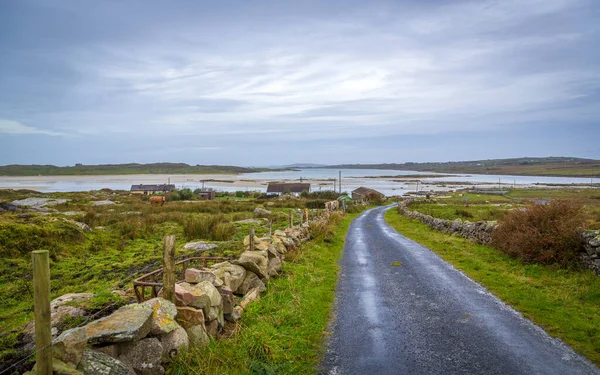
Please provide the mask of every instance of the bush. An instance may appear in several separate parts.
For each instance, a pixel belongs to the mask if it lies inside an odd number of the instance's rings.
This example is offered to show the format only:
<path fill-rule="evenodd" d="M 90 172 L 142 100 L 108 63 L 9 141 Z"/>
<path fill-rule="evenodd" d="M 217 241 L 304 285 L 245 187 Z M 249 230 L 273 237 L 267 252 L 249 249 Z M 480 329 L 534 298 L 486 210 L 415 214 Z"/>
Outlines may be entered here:
<path fill-rule="evenodd" d="M 580 234 L 584 226 L 586 219 L 582 206 L 572 201 L 564 201 L 556 200 L 546 205 L 537 204 L 524 210 L 513 210 L 506 215 L 492 234 L 493 245 L 510 255 L 525 261 L 546 264 L 557 264 L 561 266 L 566 266 L 575 264 L 577 260 L 577 252 L 581 250 L 583 243 Z"/>
<path fill-rule="evenodd" d="M 193 194 L 193 193 L 190 188 L 185 188 L 180 190 L 179 191 L 179 196 L 181 200 L 189 200 L 192 198 Z"/>

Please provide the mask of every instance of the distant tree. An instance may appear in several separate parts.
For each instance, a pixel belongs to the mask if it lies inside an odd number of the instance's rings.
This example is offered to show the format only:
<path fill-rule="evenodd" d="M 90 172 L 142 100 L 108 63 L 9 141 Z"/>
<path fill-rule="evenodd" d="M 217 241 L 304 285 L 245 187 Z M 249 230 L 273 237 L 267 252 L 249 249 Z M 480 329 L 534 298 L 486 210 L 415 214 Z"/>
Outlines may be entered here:
<path fill-rule="evenodd" d="M 180 190 L 179 191 L 180 199 L 183 200 L 188 200 L 192 198 L 193 194 L 193 193 L 190 188 L 185 188 Z"/>

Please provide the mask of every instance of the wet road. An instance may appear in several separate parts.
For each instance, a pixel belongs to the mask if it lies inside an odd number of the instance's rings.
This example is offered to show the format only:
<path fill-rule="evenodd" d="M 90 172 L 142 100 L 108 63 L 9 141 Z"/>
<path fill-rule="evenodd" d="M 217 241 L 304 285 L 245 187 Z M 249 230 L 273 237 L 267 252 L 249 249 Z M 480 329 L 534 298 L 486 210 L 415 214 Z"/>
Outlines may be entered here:
<path fill-rule="evenodd" d="M 574 375 L 579 374 L 600 374 L 598 368 L 575 353 L 563 343 L 548 336 L 544 331 L 527 320 L 426 248 L 406 238 L 387 225 L 383 218 L 385 207 L 369 210 L 353 221 L 348 234 L 341 264 L 342 268 L 336 292 L 335 320 L 330 328 L 331 335 L 321 370 L 323 374 L 546 374 Z"/>

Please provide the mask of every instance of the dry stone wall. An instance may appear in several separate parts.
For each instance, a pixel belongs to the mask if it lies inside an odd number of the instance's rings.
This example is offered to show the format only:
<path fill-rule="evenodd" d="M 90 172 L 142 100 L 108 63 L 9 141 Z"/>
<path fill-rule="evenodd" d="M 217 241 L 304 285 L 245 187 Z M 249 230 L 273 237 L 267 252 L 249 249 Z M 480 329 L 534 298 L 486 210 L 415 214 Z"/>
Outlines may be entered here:
<path fill-rule="evenodd" d="M 439 231 L 455 235 L 459 235 L 475 242 L 482 244 L 492 244 L 491 235 L 497 223 L 493 221 L 487 222 L 483 221 L 474 223 L 458 219 L 454 220 L 447 220 L 436 218 L 432 216 L 409 210 L 408 207 L 414 200 L 408 199 L 398 203 L 398 210 L 406 216 L 420 221 Z"/>
<path fill-rule="evenodd" d="M 159 296 L 142 303 L 130 304 L 122 307 L 110 315 L 82 326 L 62 332 L 53 340 L 54 374 L 160 375 L 165 373 L 165 364 L 181 351 L 189 347 L 206 345 L 211 339 L 219 338 L 226 324 L 238 322 L 250 303 L 260 298 L 260 293 L 266 290 L 269 280 L 279 275 L 286 252 L 296 249 L 305 241 L 310 240 L 309 224 L 305 222 L 302 226 L 275 231 L 272 236 L 260 238 L 256 237 L 251 241 L 248 235 L 244 240 L 245 251 L 235 260 L 219 263 L 207 268 L 198 269 L 190 268 L 185 271 L 184 281 L 175 285 L 175 304 Z M 328 214 L 316 219 L 325 225 L 329 218 Z"/>
<path fill-rule="evenodd" d="M 459 219 L 453 220 L 446 220 L 437 218 L 407 209 L 414 199 L 407 199 L 398 203 L 399 212 L 406 216 L 420 221 L 439 231 L 455 235 L 459 235 L 475 242 L 488 245 L 492 243 L 491 235 L 497 224 L 495 221 L 485 222 L 477 222 L 473 223 Z M 596 274 L 600 276 L 600 230 L 589 230 L 582 232 L 585 251 L 579 254 L 579 258 L 582 265 L 591 270 Z"/>

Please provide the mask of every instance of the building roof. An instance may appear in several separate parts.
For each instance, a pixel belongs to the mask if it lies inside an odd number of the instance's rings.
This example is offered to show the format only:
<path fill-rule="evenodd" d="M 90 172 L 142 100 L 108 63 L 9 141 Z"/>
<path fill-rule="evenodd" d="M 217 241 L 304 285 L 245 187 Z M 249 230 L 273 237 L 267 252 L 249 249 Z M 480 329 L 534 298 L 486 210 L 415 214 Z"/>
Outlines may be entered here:
<path fill-rule="evenodd" d="M 373 189 L 361 186 L 361 187 L 358 188 L 352 191 L 352 194 L 360 195 L 364 195 L 374 192 L 382 196 L 385 195 Z"/>
<path fill-rule="evenodd" d="M 269 183 L 267 189 L 267 193 L 283 193 L 287 192 L 294 193 L 300 193 L 303 191 L 310 191 L 310 183 Z"/>
<path fill-rule="evenodd" d="M 147 185 L 141 184 L 139 185 L 132 185 L 130 191 L 170 191 L 175 189 L 175 185 L 171 184 L 171 185 L 166 184 L 158 185 Z"/>

